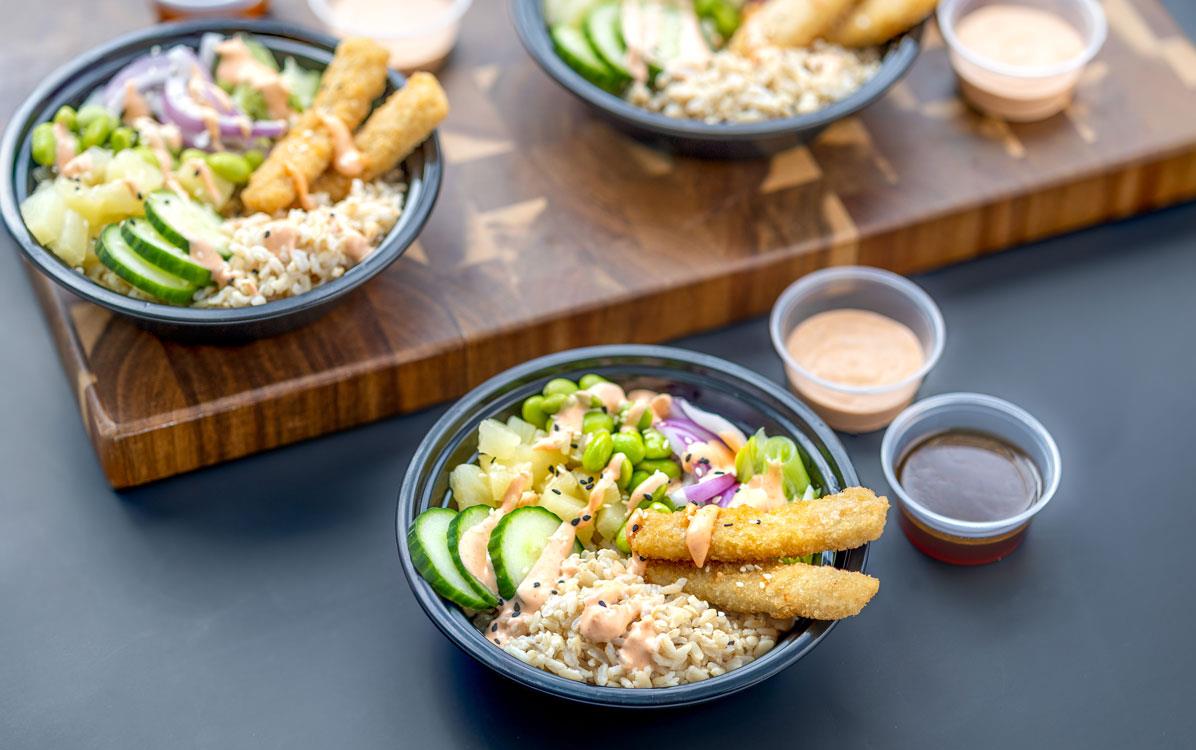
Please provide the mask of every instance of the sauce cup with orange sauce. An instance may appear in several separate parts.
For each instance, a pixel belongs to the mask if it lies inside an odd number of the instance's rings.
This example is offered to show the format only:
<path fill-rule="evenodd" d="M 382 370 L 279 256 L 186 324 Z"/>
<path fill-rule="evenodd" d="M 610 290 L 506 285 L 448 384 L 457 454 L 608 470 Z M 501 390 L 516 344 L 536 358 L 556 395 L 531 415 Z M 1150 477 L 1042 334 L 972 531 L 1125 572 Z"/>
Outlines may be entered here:
<path fill-rule="evenodd" d="M 936 365 L 945 344 L 945 324 L 936 303 L 921 288 L 900 275 L 876 268 L 847 266 L 821 270 L 802 277 L 785 290 L 774 305 L 770 319 L 770 333 L 774 347 L 782 360 L 791 388 L 834 429 L 850 433 L 865 433 L 883 428 L 912 401 L 926 374 Z"/>
<path fill-rule="evenodd" d="M 1060 482 L 1062 468 L 1060 453 L 1051 435 L 1039 421 L 1022 409 L 999 398 L 975 393 L 954 393 L 935 396 L 918 402 L 900 414 L 885 432 L 881 448 L 881 463 L 887 481 L 897 500 L 900 526 L 908 539 L 918 550 L 935 559 L 957 565 L 980 565 L 1000 560 L 1017 549 L 1025 538 L 1032 520 L 1053 499 Z M 963 520 L 934 511 L 901 481 L 901 468 L 907 457 L 928 439 L 947 434 L 961 432 L 989 436 L 1014 448 L 1032 462 L 1040 479 L 1034 498 L 1027 508 L 1009 517 L 983 521 Z M 941 484 L 939 490 L 950 492 L 953 485 Z"/>
<path fill-rule="evenodd" d="M 390 67 L 406 72 L 419 70 L 432 71 L 441 67 L 456 45 L 463 16 L 472 4 L 472 0 L 307 0 L 311 10 L 334 35 L 342 38 L 356 36 L 371 38 L 390 51 Z"/>
<path fill-rule="evenodd" d="M 936 16 L 964 97 L 977 110 L 994 117 L 1014 122 L 1043 120 L 1062 111 L 1070 104 L 1083 70 L 1103 45 L 1108 29 L 1104 12 L 1097 0 L 940 0 Z"/>

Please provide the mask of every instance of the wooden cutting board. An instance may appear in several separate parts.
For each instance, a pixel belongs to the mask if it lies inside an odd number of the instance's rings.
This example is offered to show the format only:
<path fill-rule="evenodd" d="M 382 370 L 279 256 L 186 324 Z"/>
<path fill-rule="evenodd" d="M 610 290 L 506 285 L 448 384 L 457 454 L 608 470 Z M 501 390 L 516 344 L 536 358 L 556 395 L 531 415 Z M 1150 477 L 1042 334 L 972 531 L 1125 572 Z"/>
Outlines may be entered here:
<path fill-rule="evenodd" d="M 907 79 L 861 116 L 832 128 L 815 143 L 762 161 L 720 162 L 679 159 L 644 147 L 611 130 L 548 79 L 524 54 L 497 0 L 487 0 L 469 11 L 458 53 L 442 74 L 454 110 L 441 132 L 449 166 L 440 202 L 418 244 L 390 269 L 317 323 L 290 334 L 234 347 L 190 346 L 158 339 L 33 277 L 104 471 L 116 487 L 135 485 L 450 399 L 509 366 L 547 352 L 599 343 L 660 341 L 765 313 L 784 286 L 806 272 L 829 265 L 863 263 L 911 274 L 1037 239 L 1196 197 L 1196 51 L 1155 0 L 1105 0 L 1111 27 L 1107 44 L 1084 78 L 1077 101 L 1068 112 L 1043 123 L 1011 126 L 975 115 L 959 102 L 941 38 L 932 27 L 925 36 L 926 48 Z M 83 16 L 84 0 L 71 0 L 48 13 L 19 16 L 17 37 L 53 42 L 60 61 L 111 35 L 149 22 L 141 3 L 105 2 L 106 13 L 87 15 L 96 23 L 71 38 L 42 17 Z M 33 85 L 15 53 L 2 64 L 8 108 Z M 274 3 L 282 18 L 312 22 L 297 0 Z"/>

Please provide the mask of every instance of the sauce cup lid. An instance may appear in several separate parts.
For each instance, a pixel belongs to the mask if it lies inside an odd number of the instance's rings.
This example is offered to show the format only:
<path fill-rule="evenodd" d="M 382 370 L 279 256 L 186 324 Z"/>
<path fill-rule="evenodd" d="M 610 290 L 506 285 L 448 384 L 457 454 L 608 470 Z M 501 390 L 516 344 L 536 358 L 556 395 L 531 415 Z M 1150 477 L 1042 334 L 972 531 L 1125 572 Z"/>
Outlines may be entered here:
<path fill-rule="evenodd" d="M 960 537 L 981 538 L 999 535 L 1018 528 L 1043 509 L 1055 494 L 1060 482 L 1062 470 L 1061 456 L 1053 438 L 1040 422 L 1020 407 L 996 397 L 975 393 L 949 393 L 921 400 L 899 414 L 885 432 L 881 447 L 881 462 L 886 480 L 906 510 L 934 529 Z M 896 475 L 896 467 L 909 447 L 922 439 L 952 429 L 969 429 L 990 434 L 1012 443 L 1030 456 L 1042 476 L 1043 488 L 1038 499 L 1025 511 L 1009 518 L 983 522 L 960 520 L 932 511 L 905 492 Z"/>
<path fill-rule="evenodd" d="M 1107 35 L 1107 21 L 1105 12 L 1097 0 L 1053 0 L 1049 3 L 1039 2 L 1019 2 L 1014 4 L 1023 6 L 1041 8 L 1045 5 L 1058 6 L 1067 5 L 1076 9 L 1085 21 L 1084 27 L 1075 29 L 1084 37 L 1085 48 L 1078 56 L 1053 65 L 1045 66 L 1018 66 L 1006 64 L 977 54 L 961 42 L 955 32 L 955 26 L 961 14 L 972 9 L 963 6 L 976 0 L 940 0 L 936 12 L 938 26 L 951 51 L 978 68 L 1012 78 L 1049 78 L 1074 72 L 1092 60 L 1103 45 Z M 977 7 L 989 4 L 982 0 Z"/>
<path fill-rule="evenodd" d="M 828 390 L 846 394 L 869 395 L 892 393 L 921 381 L 940 359 L 945 345 L 945 324 L 940 310 L 929 294 L 904 276 L 882 269 L 864 266 L 842 266 L 819 270 L 801 277 L 784 290 L 773 306 L 769 319 L 770 335 L 774 348 L 786 366 L 808 381 Z M 902 380 L 877 386 L 859 386 L 830 381 L 818 376 L 801 366 L 787 349 L 786 340 L 791 331 L 787 329 L 786 320 L 791 308 L 822 289 L 844 282 L 881 287 L 904 298 L 906 303 L 923 317 L 929 330 L 930 343 L 922 366 Z M 853 306 L 846 304 L 832 309 L 840 309 Z"/>
<path fill-rule="evenodd" d="M 426 23 L 413 25 L 408 21 L 402 21 L 403 10 L 402 3 L 397 0 L 389 0 L 388 4 L 393 6 L 391 10 L 399 19 L 394 28 L 379 29 L 357 21 L 346 22 L 335 17 L 333 8 L 337 0 L 307 0 L 310 9 L 328 29 L 339 29 L 354 35 L 383 40 L 404 40 L 418 38 L 457 23 L 471 6 L 474 0 L 452 0 L 434 20 Z"/>

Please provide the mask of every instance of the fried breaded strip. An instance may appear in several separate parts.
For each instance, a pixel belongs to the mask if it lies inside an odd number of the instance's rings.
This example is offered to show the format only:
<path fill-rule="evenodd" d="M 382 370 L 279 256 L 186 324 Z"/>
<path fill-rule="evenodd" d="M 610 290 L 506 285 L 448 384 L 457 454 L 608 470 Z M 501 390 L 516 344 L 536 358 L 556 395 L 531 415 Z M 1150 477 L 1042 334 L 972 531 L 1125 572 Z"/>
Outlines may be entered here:
<path fill-rule="evenodd" d="M 720 562 L 773 561 L 782 557 L 799 556 L 827 550 L 851 549 L 878 538 L 883 531 L 889 505 L 886 498 L 877 496 L 868 489 L 856 487 L 821 499 L 788 503 L 774 510 L 760 511 L 745 505 L 721 509 L 716 520 L 707 559 Z M 686 543 L 687 516 L 683 513 L 663 514 L 648 513 L 631 540 L 632 551 L 643 557 L 658 560 L 689 561 L 690 555 Z"/>
<path fill-rule="evenodd" d="M 735 563 L 712 563 L 700 569 L 689 564 L 649 561 L 645 575 L 649 583 L 666 585 L 685 577 L 684 591 L 695 596 L 724 611 L 744 613 L 761 613 L 778 618 L 803 617 L 822 620 L 840 619 L 858 614 L 879 590 L 879 580 L 861 573 L 826 566 L 814 566 L 801 563 L 789 564 L 774 563 L 762 566 L 745 566 Z M 754 569 L 741 571 L 744 566 Z"/>
<path fill-rule="evenodd" d="M 355 144 L 362 156 L 363 172 L 359 177 L 364 181 L 372 180 L 391 170 L 431 134 L 448 113 L 448 99 L 436 78 L 429 73 L 417 72 L 410 77 L 404 87 L 390 96 L 387 101 L 373 112 L 354 138 Z M 316 182 L 312 191 L 329 193 L 333 200 L 339 200 L 348 194 L 353 179 L 329 169 Z"/>
<path fill-rule="evenodd" d="M 934 9 L 938 0 L 863 0 L 848 15 L 825 36 L 828 41 L 849 47 L 865 47 L 881 44 L 913 27 Z"/>
<path fill-rule="evenodd" d="M 731 40 L 731 49 L 743 55 L 763 46 L 805 47 L 831 29 L 851 8 L 858 0 L 769 0 L 746 18 Z"/>
<path fill-rule="evenodd" d="M 324 73 L 312 107 L 302 115 L 298 123 L 274 147 L 264 162 L 252 175 L 240 198 L 249 210 L 271 213 L 290 206 L 296 199 L 295 180 L 313 181 L 325 171 L 333 155 L 332 140 L 320 118 L 320 112 L 340 119 L 350 131 L 355 129 L 368 114 L 373 101 L 385 88 L 389 52 L 369 39 L 349 38 L 340 43 L 333 59 Z"/>

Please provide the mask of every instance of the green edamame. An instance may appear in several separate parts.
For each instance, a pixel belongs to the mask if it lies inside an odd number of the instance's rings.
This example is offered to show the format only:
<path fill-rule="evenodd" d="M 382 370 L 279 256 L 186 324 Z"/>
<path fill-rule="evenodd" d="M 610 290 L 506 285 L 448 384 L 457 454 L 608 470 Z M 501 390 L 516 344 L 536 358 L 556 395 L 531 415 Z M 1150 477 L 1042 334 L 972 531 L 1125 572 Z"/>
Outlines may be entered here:
<path fill-rule="evenodd" d="M 556 378 L 549 381 L 543 388 L 543 395 L 547 397 L 555 394 L 568 395 L 578 390 L 578 386 L 572 381 L 565 378 Z"/>
<path fill-rule="evenodd" d="M 633 466 L 630 460 L 624 454 L 624 459 L 620 466 L 620 474 L 616 482 L 619 489 L 624 490 L 628 489 L 632 477 L 634 472 Z M 616 454 L 620 451 L 614 450 L 613 453 Z"/>
<path fill-rule="evenodd" d="M 264 152 L 258 149 L 252 149 L 243 153 L 243 155 L 248 162 L 252 170 L 255 170 L 264 162 L 265 158 Z"/>
<path fill-rule="evenodd" d="M 584 414 L 582 424 L 582 429 L 583 433 L 592 433 L 601 430 L 603 430 L 609 433 L 614 430 L 614 419 L 608 414 L 598 410 L 590 410 Z"/>
<path fill-rule="evenodd" d="M 53 123 L 62 125 L 71 130 L 75 130 L 77 117 L 76 111 L 68 105 L 62 105 L 55 114 L 53 119 Z"/>
<path fill-rule="evenodd" d="M 641 431 L 649 429 L 652 425 L 654 418 L 654 413 L 651 408 L 645 408 L 638 421 L 635 426 Z"/>
<path fill-rule="evenodd" d="M 132 147 L 136 141 L 136 133 L 131 128 L 125 127 L 117 127 L 109 137 L 109 144 L 114 152 L 119 152 Z"/>
<path fill-rule="evenodd" d="M 615 451 L 623 453 L 633 464 L 637 464 L 644 460 L 646 451 L 643 440 L 639 433 L 632 429 L 625 428 L 613 436 L 613 440 Z"/>
<path fill-rule="evenodd" d="M 112 116 L 107 109 L 102 106 L 93 104 L 83 106 L 76 114 L 76 129 L 81 133 L 93 122 L 99 119 L 112 119 Z"/>
<path fill-rule="evenodd" d="M 643 440 L 645 447 L 645 459 L 665 459 L 672 455 L 672 450 L 668 439 L 664 434 L 657 430 L 649 428 L 643 432 Z"/>
<path fill-rule="evenodd" d="M 589 373 L 582 376 L 579 381 L 579 385 L 581 389 L 588 389 L 595 384 L 603 382 L 609 382 L 605 378 L 597 374 Z"/>
<path fill-rule="evenodd" d="M 542 409 L 545 413 L 550 415 L 555 414 L 564 406 L 567 396 L 558 393 L 546 396 L 543 399 Z"/>
<path fill-rule="evenodd" d="M 187 148 L 180 152 L 179 157 L 180 164 L 184 164 L 191 161 L 197 160 L 202 161 L 206 161 L 207 153 L 199 149 L 193 148 Z"/>
<path fill-rule="evenodd" d="M 673 509 L 663 503 L 658 501 L 654 501 L 648 506 L 647 510 L 654 512 L 668 513 L 672 513 Z"/>
<path fill-rule="evenodd" d="M 52 166 L 56 160 L 56 137 L 51 123 L 41 123 L 33 129 L 31 137 L 31 155 L 35 162 L 42 166 Z"/>
<path fill-rule="evenodd" d="M 207 162 L 210 168 L 219 176 L 235 184 L 243 184 L 247 182 L 253 170 L 250 164 L 242 155 L 227 151 L 207 154 Z"/>
<path fill-rule="evenodd" d="M 91 119 L 86 126 L 80 129 L 80 148 L 84 150 L 94 146 L 99 146 L 105 143 L 117 124 L 115 119 L 105 111 L 102 115 Z"/>
<path fill-rule="evenodd" d="M 145 146 L 137 146 L 132 150 L 147 163 L 152 166 L 158 168 L 162 167 L 157 157 L 152 150 Z"/>
<path fill-rule="evenodd" d="M 633 491 L 641 484 L 650 477 L 650 473 L 636 468 L 632 476 L 628 487 Z"/>
<path fill-rule="evenodd" d="M 670 459 L 650 459 L 642 462 L 635 468 L 651 473 L 656 471 L 660 471 L 667 475 L 671 481 L 681 478 L 681 469 L 678 463 Z"/>
<path fill-rule="evenodd" d="M 615 538 L 615 544 L 617 549 L 624 554 L 630 555 L 631 551 L 630 544 L 627 537 L 626 528 L 627 520 L 625 520 L 616 533 Z"/>
<path fill-rule="evenodd" d="M 545 428 L 548 418 L 547 414 L 543 409 L 544 397 L 537 395 L 528 398 L 523 403 L 521 409 L 521 415 L 523 420 L 541 429 Z"/>
<path fill-rule="evenodd" d="M 613 444 L 610 432 L 606 430 L 599 430 L 591 434 L 582 455 L 582 465 L 585 470 L 592 473 L 600 472 L 610 460 L 613 453 Z"/>

